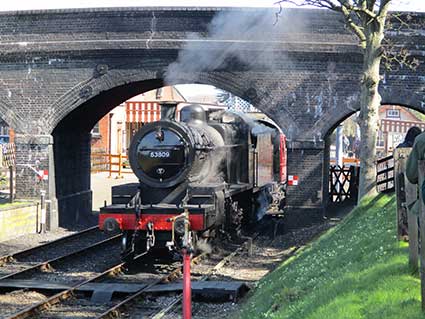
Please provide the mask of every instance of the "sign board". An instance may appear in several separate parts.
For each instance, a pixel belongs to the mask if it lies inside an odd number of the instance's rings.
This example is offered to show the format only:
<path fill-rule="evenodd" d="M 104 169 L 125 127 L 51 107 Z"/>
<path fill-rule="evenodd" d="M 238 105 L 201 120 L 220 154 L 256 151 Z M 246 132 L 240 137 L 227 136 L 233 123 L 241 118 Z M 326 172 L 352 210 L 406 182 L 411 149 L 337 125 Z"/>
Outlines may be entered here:
<path fill-rule="evenodd" d="M 43 180 L 48 180 L 48 170 L 39 170 L 38 173 L 38 177 L 40 181 Z"/>
<path fill-rule="evenodd" d="M 299 180 L 297 175 L 289 175 L 288 178 L 288 185 L 291 186 L 297 186 L 298 184 L 298 180 Z"/>
<path fill-rule="evenodd" d="M 405 133 L 401 133 L 389 132 L 388 135 L 388 149 L 395 149 L 398 145 L 404 141 Z"/>

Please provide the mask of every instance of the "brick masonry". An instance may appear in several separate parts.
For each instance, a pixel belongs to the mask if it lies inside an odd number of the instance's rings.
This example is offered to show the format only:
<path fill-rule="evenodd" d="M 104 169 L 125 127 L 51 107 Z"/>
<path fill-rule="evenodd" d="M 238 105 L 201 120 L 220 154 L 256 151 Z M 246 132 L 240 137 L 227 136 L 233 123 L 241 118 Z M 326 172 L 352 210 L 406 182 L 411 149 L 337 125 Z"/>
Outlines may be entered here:
<path fill-rule="evenodd" d="M 197 49 L 201 57 L 214 51 L 222 52 L 234 44 L 230 35 L 228 41 L 207 42 L 201 39 L 208 31 L 207 26 L 216 14 L 242 15 L 256 9 L 182 8 L 112 8 L 106 9 L 62 10 L 0 13 L 0 115 L 16 131 L 17 157 L 18 166 L 17 195 L 22 198 L 38 197 L 41 189 L 47 189 L 52 203 L 51 226 L 57 225 L 56 198 L 61 223 L 89 219 L 88 213 L 91 201 L 89 170 L 89 133 L 94 124 L 111 109 L 128 98 L 140 93 L 163 86 L 164 72 L 177 57 L 189 34 L 198 34 Z M 325 10 L 295 10 L 287 10 L 281 21 L 288 27 L 263 38 L 261 44 L 245 42 L 240 50 L 249 56 L 262 56 L 264 48 L 273 43 L 273 61 L 272 65 L 253 65 L 230 56 L 224 63 L 214 69 L 183 72 L 173 84 L 193 82 L 214 85 L 246 99 L 278 122 L 289 139 L 288 170 L 300 176 L 298 189 L 289 190 L 288 207 L 307 207 L 320 211 L 322 206 L 324 147 L 323 139 L 339 122 L 359 109 L 359 80 L 361 76 L 362 55 L 355 38 L 344 28 L 340 16 Z M 391 71 L 382 70 L 382 82 L 380 88 L 384 103 L 400 104 L 424 112 L 425 104 L 425 57 L 424 14 L 413 14 L 410 20 L 412 27 L 389 30 L 388 35 L 397 46 L 407 48 L 422 63 L 416 71 L 398 67 Z M 33 171 L 34 166 L 49 170 L 49 181 L 38 181 Z"/>

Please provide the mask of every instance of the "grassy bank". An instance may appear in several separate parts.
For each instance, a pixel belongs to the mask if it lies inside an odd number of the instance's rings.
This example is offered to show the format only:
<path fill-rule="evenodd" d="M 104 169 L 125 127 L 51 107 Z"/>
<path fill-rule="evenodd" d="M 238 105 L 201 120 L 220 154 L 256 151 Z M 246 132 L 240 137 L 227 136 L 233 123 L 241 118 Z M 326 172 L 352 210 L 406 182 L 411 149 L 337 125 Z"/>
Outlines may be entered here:
<path fill-rule="evenodd" d="M 242 306 L 242 311 L 235 317 L 247 319 L 252 318 L 324 319 L 364 318 L 406 319 L 425 318 L 420 312 L 420 282 L 417 276 L 413 276 L 409 273 L 407 244 L 396 242 L 395 217 L 395 196 L 380 196 L 365 201 L 348 216 L 344 222 L 324 235 L 310 247 L 286 262 L 260 282 L 250 299 Z"/>
<path fill-rule="evenodd" d="M 0 202 L 0 211 L 3 210 L 9 209 L 14 207 L 23 205 L 24 204 L 28 203 L 29 202 L 16 201 L 12 203 L 5 202 L 3 203 Z"/>

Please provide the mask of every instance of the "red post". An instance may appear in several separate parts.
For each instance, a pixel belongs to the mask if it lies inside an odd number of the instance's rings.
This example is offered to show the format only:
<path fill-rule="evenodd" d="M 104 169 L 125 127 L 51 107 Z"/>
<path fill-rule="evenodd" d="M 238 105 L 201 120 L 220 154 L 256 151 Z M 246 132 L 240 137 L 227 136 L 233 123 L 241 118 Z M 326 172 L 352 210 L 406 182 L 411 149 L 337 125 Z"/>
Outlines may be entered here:
<path fill-rule="evenodd" d="M 188 253 L 187 249 L 183 249 L 183 319 L 191 319 L 191 280 L 190 273 L 191 255 L 192 254 Z"/>

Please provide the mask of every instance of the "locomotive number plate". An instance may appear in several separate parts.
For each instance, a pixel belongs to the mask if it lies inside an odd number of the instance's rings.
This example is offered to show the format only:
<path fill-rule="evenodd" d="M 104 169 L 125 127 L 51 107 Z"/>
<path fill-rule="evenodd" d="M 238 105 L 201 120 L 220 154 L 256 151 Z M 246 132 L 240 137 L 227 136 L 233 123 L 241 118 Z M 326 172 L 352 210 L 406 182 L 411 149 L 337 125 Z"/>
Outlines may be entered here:
<path fill-rule="evenodd" d="M 169 158 L 170 156 L 170 152 L 166 151 L 156 151 L 154 152 L 150 152 L 149 156 L 152 158 Z"/>

